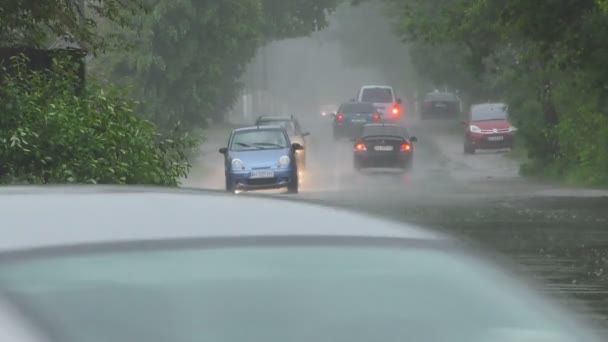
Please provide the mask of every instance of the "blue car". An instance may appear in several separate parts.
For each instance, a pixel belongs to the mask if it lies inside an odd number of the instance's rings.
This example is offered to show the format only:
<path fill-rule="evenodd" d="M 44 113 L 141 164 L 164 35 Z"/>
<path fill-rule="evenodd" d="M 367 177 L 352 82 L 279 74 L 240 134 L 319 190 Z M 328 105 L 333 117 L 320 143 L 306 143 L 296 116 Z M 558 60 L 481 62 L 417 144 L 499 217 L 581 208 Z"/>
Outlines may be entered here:
<path fill-rule="evenodd" d="M 285 129 L 279 126 L 257 126 L 232 130 L 227 148 L 220 148 L 219 152 L 225 156 L 226 191 L 270 189 L 287 188 L 289 193 L 298 193 L 298 173 L 295 152 L 304 148 L 299 144 L 291 142 Z"/>
<path fill-rule="evenodd" d="M 372 123 L 380 122 L 382 117 L 377 111 L 373 104 L 357 102 L 343 103 L 334 117 L 333 128 L 333 136 L 335 140 L 343 138 L 348 138 L 353 139 L 358 137 L 364 125 Z"/>

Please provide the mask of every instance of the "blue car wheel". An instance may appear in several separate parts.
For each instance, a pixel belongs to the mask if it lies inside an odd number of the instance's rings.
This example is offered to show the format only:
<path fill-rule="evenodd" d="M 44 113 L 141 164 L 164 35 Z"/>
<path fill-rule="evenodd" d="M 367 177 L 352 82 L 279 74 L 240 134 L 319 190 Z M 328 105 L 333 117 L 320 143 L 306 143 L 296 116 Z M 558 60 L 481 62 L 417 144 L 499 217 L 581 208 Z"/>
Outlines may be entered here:
<path fill-rule="evenodd" d="M 291 182 L 288 186 L 288 193 L 293 194 L 297 194 L 299 190 L 299 182 L 297 169 L 294 173 L 294 175 Z"/>
<path fill-rule="evenodd" d="M 225 181 L 225 188 L 226 192 L 234 192 L 234 184 L 232 180 L 229 176 L 226 176 Z"/>

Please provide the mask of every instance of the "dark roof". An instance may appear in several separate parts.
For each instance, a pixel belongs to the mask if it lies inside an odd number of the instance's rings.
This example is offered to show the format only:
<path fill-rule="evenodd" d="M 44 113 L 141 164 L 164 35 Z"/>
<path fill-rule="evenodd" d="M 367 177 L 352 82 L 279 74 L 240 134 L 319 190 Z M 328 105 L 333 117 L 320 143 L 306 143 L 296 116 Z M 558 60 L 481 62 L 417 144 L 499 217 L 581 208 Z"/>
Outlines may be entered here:
<path fill-rule="evenodd" d="M 263 129 L 268 129 L 283 130 L 283 127 L 274 125 L 262 125 L 258 126 L 251 126 L 238 128 L 233 130 L 233 132 L 240 132 L 253 131 Z"/>
<path fill-rule="evenodd" d="M 375 112 L 376 110 L 375 106 L 371 103 L 363 102 L 348 102 L 350 103 L 345 103 L 341 105 L 339 110 L 349 113 L 362 112 L 360 113 L 367 112 Z"/>
<path fill-rule="evenodd" d="M 295 119 L 295 118 L 288 116 L 261 116 L 256 120 L 269 121 L 291 121 Z"/>
<path fill-rule="evenodd" d="M 382 135 L 399 136 L 405 138 L 409 138 L 409 134 L 407 128 L 403 126 L 394 124 L 385 124 L 379 123 L 377 124 L 369 124 L 365 125 L 363 129 L 362 136 L 371 136 Z"/>
<path fill-rule="evenodd" d="M 221 237 L 290 236 L 339 236 L 397 238 L 432 240 L 443 240 L 443 235 L 412 226 L 385 221 L 363 215 L 292 200 L 279 200 L 266 196 L 234 195 L 216 192 L 159 188 L 86 186 L 78 187 L 6 187 L 0 189 L 0 232 L 3 237 L 0 241 L 0 251 L 94 243 L 128 242 L 133 241 Z"/>
<path fill-rule="evenodd" d="M 446 92 L 440 92 L 438 93 L 436 92 L 426 93 L 426 99 L 442 101 L 456 101 L 458 100 L 456 96 L 452 93 Z"/>

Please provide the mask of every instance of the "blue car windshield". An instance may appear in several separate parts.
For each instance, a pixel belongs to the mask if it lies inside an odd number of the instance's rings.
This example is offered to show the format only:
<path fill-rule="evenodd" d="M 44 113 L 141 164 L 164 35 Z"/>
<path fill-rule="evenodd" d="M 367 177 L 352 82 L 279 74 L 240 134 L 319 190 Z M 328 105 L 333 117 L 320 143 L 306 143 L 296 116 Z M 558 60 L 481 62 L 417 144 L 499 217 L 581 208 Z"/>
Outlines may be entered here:
<path fill-rule="evenodd" d="M 280 130 L 276 129 L 269 129 L 265 130 L 258 130 L 242 131 L 236 132 L 233 136 L 230 148 L 231 151 L 247 151 L 254 150 L 277 149 L 283 149 L 288 148 L 289 145 L 284 133 Z"/>

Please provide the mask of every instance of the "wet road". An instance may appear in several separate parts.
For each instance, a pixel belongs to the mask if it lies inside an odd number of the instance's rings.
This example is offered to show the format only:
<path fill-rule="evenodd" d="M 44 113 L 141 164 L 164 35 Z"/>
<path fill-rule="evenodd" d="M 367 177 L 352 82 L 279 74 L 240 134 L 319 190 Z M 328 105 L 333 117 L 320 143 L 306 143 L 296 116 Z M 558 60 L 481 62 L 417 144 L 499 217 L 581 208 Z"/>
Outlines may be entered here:
<path fill-rule="evenodd" d="M 487 152 L 469 156 L 462 153 L 461 129 L 455 121 L 445 120 L 418 121 L 413 119 L 408 124 L 411 133 L 420 139 L 415 148 L 414 170 L 406 174 L 390 170 L 370 170 L 359 173 L 352 169 L 352 147 L 349 141 L 334 142 L 331 136 L 331 124 L 320 117 L 313 116 L 303 120 L 303 126 L 312 133 L 307 143 L 308 167 L 302 180 L 300 199 L 367 212 L 371 214 L 439 229 L 480 243 L 487 249 L 498 251 L 506 255 L 544 283 L 546 291 L 576 305 L 582 313 L 593 318 L 601 325 L 608 326 L 608 197 L 606 192 L 543 184 L 521 178 L 518 174 L 518 162 L 505 153 Z M 222 157 L 216 151 L 226 140 L 230 128 L 224 127 L 208 131 L 208 141 L 203 147 L 190 178 L 183 182 L 186 187 L 221 189 L 224 183 Z"/>

